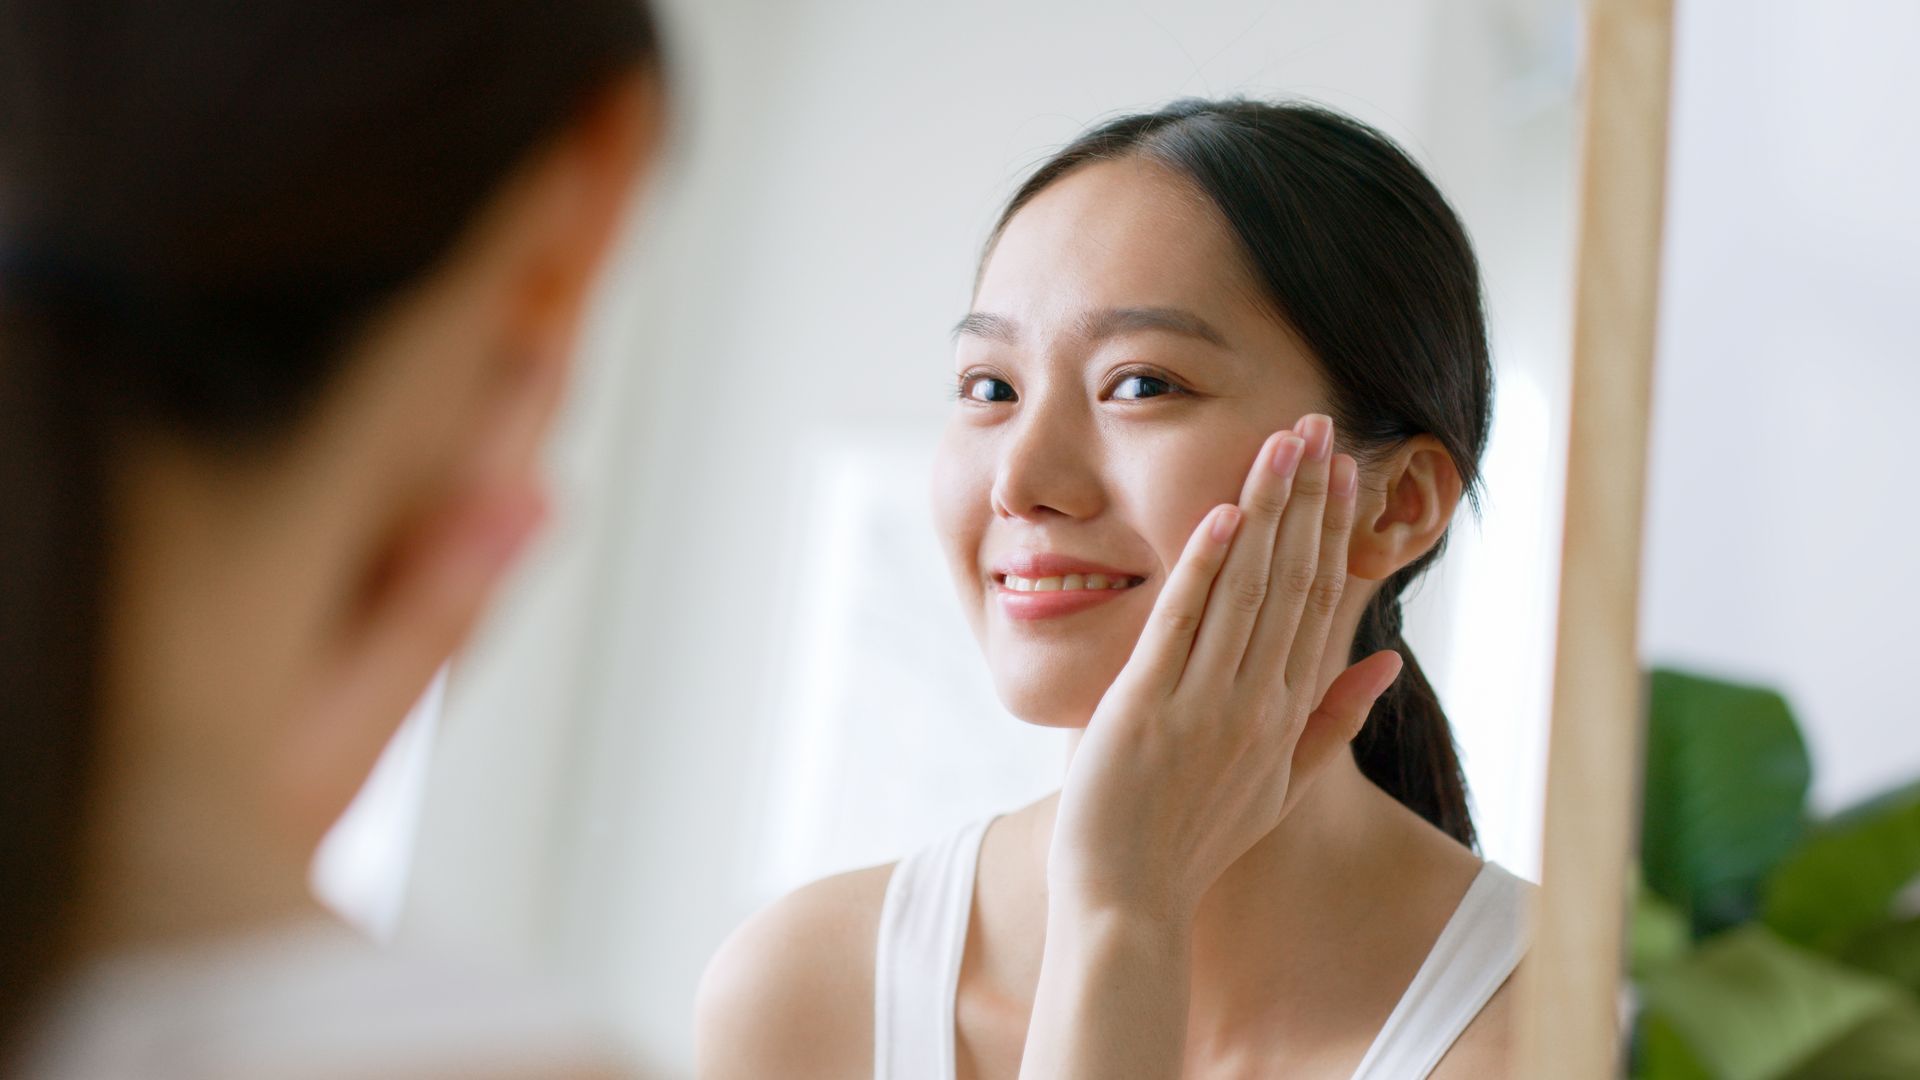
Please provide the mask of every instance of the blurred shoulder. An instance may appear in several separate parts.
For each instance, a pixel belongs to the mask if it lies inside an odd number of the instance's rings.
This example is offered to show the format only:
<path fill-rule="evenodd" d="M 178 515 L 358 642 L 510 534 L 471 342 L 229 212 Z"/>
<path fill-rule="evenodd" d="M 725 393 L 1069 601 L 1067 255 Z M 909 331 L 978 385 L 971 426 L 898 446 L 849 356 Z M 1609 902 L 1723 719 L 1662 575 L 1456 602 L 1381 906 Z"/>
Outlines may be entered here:
<path fill-rule="evenodd" d="M 748 919 L 726 940 L 707 967 L 696 1001 L 696 1034 L 699 1075 L 705 1080 L 776 1075 L 799 1078 L 859 1075 L 872 1073 L 874 967 L 881 910 L 895 863 L 832 876 L 794 891 Z"/>
<path fill-rule="evenodd" d="M 453 1076 L 492 1080 L 509 1077 L 596 1080 L 632 1076 L 625 1051 L 586 991 L 474 956 L 453 954 L 414 943 L 379 946 L 331 919 L 311 918 L 205 939 L 129 950 L 91 959 L 60 986 L 23 1042 L 21 1076 L 39 1080 L 89 1080 L 152 1075 L 154 1061 L 166 1061 L 166 1075 L 275 1079 L 325 1076 L 353 1080 L 406 1080 Z"/>

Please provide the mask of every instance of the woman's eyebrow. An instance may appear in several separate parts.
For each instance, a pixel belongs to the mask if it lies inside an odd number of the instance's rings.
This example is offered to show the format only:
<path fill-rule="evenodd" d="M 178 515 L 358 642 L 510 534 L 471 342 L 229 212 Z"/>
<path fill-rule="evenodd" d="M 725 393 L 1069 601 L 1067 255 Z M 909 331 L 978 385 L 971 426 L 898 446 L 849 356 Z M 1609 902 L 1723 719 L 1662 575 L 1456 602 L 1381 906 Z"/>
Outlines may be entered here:
<path fill-rule="evenodd" d="M 1224 335 L 1201 317 L 1183 309 L 1162 307 L 1127 307 L 1106 309 L 1088 314 L 1080 319 L 1077 328 L 1080 337 L 1091 343 L 1122 334 L 1144 331 L 1161 331 L 1194 338 L 1222 347 L 1227 345 Z M 1018 324 L 1010 318 L 989 312 L 970 312 L 954 326 L 953 336 L 974 336 L 1013 345 L 1018 339 Z"/>
<path fill-rule="evenodd" d="M 1184 309 L 1160 307 L 1129 307 L 1108 309 L 1090 314 L 1081 319 L 1080 333 L 1087 341 L 1097 341 L 1110 337 L 1133 332 L 1157 330 L 1198 339 L 1224 348 L 1227 344 L 1225 337 L 1207 321 Z"/>
<path fill-rule="evenodd" d="M 984 312 L 970 312 L 955 325 L 951 332 L 954 337 L 967 336 L 981 337 L 1005 344 L 1014 344 L 1018 337 L 1017 323 L 1005 316 Z"/>

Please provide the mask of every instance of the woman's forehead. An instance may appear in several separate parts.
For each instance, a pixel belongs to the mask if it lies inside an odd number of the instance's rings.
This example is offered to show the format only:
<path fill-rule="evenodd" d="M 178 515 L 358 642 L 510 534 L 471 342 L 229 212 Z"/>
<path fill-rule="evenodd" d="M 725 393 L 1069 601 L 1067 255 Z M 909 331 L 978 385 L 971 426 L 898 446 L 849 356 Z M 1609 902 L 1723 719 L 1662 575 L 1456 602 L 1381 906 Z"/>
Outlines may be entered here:
<path fill-rule="evenodd" d="M 1244 302 L 1250 283 L 1240 251 L 1224 222 L 1201 191 L 1167 167 L 1137 157 L 1080 166 L 1043 190 L 1016 213 L 998 239 L 982 273 L 975 308 L 996 311 L 1025 305 L 1028 319 L 1041 314 L 1035 307 L 1052 307 L 1071 297 L 1071 309 L 1146 307 L 1188 309 L 1214 321 L 1228 317 L 1230 308 Z"/>

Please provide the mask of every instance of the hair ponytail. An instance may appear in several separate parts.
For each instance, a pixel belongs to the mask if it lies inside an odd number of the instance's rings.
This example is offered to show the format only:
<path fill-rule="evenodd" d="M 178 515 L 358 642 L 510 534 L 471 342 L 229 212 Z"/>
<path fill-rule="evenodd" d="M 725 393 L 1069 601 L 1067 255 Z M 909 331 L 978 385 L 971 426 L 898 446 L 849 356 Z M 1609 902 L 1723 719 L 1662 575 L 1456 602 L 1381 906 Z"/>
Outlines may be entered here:
<path fill-rule="evenodd" d="M 1248 271 L 1275 314 L 1307 344 L 1323 377 L 1340 442 L 1365 465 L 1416 435 L 1430 435 L 1444 446 L 1460 475 L 1467 500 L 1477 506 L 1479 462 L 1490 427 L 1492 377 L 1477 263 L 1458 217 L 1419 166 L 1381 133 L 1350 118 L 1310 104 L 1183 100 L 1151 113 L 1121 117 L 1086 132 L 1040 167 L 1016 192 L 992 233 L 988 251 L 1017 211 L 1046 187 L 1084 163 L 1130 157 L 1147 158 L 1182 175 L 1208 199 L 1238 242 Z M 1376 706 L 1353 747 L 1359 768 L 1372 782 L 1465 845 L 1475 840 L 1461 767 L 1440 702 L 1401 635 L 1401 595 L 1441 551 L 1437 546 L 1381 583 L 1355 637 L 1353 660 L 1390 647 L 1402 655 L 1405 670 Z"/>
<path fill-rule="evenodd" d="M 1352 747 L 1360 771 L 1380 788 L 1464 845 L 1476 847 L 1476 835 L 1468 807 L 1464 775 L 1447 719 L 1435 692 L 1402 635 L 1401 592 L 1419 571 L 1409 566 L 1384 581 L 1363 614 L 1349 662 L 1354 662 L 1387 648 L 1399 653 L 1405 665 L 1400 675 L 1377 702 Z"/>

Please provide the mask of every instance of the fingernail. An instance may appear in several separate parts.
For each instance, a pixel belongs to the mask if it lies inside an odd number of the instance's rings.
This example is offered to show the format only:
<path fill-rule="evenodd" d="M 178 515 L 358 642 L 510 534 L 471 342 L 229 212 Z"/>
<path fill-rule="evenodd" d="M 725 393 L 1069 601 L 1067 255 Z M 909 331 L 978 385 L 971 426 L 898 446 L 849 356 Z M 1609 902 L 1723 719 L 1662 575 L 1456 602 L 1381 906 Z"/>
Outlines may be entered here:
<path fill-rule="evenodd" d="M 1330 452 L 1332 440 L 1332 424 L 1330 418 L 1321 414 L 1312 414 L 1302 419 L 1295 429 L 1306 442 L 1306 453 L 1308 458 L 1315 461 L 1325 460 Z"/>
<path fill-rule="evenodd" d="M 1336 457 L 1332 469 L 1332 487 L 1338 496 L 1345 498 L 1352 497 L 1357 487 L 1357 465 L 1354 459 L 1347 455 L 1343 454 Z"/>
<path fill-rule="evenodd" d="M 1222 506 L 1216 510 L 1210 531 L 1213 539 L 1218 543 L 1224 544 L 1230 540 L 1236 529 L 1241 516 L 1239 510 L 1232 506 Z"/>
<path fill-rule="evenodd" d="M 1272 455 L 1271 466 L 1274 472 L 1282 476 L 1290 476 L 1297 466 L 1305 444 L 1301 438 L 1295 435 L 1289 434 L 1281 438 Z"/>

